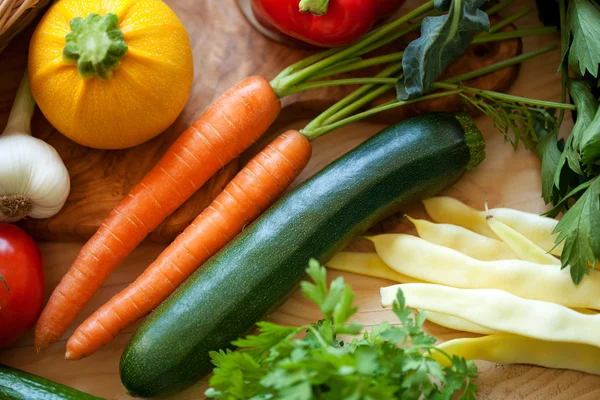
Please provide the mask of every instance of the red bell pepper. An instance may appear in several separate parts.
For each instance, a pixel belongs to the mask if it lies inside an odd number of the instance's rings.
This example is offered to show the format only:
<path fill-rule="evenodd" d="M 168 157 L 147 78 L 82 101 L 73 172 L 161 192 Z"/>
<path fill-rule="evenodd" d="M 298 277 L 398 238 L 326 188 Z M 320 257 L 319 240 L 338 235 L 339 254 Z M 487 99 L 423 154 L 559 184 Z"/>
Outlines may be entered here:
<path fill-rule="evenodd" d="M 252 8 L 257 20 L 267 28 L 274 28 L 287 35 L 312 44 L 325 47 L 335 47 L 351 43 L 369 31 L 378 19 L 394 11 L 404 4 L 405 0 L 252 0 Z"/>

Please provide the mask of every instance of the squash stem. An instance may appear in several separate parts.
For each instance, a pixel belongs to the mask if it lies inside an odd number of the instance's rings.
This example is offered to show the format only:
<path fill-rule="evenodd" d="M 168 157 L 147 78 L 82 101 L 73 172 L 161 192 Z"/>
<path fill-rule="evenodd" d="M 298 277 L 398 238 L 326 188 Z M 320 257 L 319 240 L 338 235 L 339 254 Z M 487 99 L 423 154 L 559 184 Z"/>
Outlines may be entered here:
<path fill-rule="evenodd" d="M 9 116 L 8 122 L 3 135 L 22 134 L 31 135 L 31 120 L 35 109 L 36 103 L 31 92 L 28 73 L 27 70 L 21 82 Z"/>
<path fill-rule="evenodd" d="M 71 20 L 70 24 L 72 31 L 66 35 L 66 44 L 63 50 L 63 59 L 68 62 L 76 63 L 78 71 L 81 77 L 86 78 L 97 77 L 104 80 L 110 79 L 113 71 L 119 67 L 121 59 L 128 52 L 128 47 L 124 40 L 123 34 L 118 28 L 119 20 L 117 14 L 109 13 L 103 16 L 92 13 L 84 19 L 79 17 Z"/>

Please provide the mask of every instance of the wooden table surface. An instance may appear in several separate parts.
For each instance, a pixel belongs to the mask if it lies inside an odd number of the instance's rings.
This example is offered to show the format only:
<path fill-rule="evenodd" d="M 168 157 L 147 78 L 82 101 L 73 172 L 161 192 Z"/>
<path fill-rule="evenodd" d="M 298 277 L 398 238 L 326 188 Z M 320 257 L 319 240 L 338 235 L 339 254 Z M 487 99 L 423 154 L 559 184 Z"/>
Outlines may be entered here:
<path fill-rule="evenodd" d="M 546 208 L 540 196 L 540 163 L 534 155 L 522 149 L 515 152 L 486 118 L 480 117 L 477 121 L 487 140 L 487 159 L 478 169 L 465 175 L 458 183 L 445 192 L 475 207 L 482 207 L 486 198 L 492 207 L 510 207 L 532 212 L 541 212 Z M 124 331 L 110 344 L 91 357 L 77 362 L 64 361 L 65 339 L 73 332 L 73 326 L 62 340 L 40 354 L 34 352 L 32 332 L 13 346 L 0 352 L 0 362 L 13 366 L 109 399 L 128 399 L 119 381 L 118 365 L 121 352 L 136 326 Z M 502 366 L 480 361 L 479 398 L 493 400 L 540 399 L 547 400 L 600 399 L 600 377 L 571 371 L 555 370 L 522 365 Z M 525 63 L 511 93 L 557 101 L 560 97 L 560 85 L 556 70 L 560 57 L 558 51 Z M 80 313 L 77 323 L 81 321 L 111 297 L 133 281 L 165 246 L 145 242 L 113 274 L 88 306 Z M 300 181 L 306 178 L 380 129 L 381 125 L 364 123 L 348 127 L 314 142 L 314 156 Z M 356 292 L 359 311 L 356 320 L 368 326 L 388 320 L 393 323 L 395 319 L 391 311 L 382 309 L 379 303 L 378 288 L 391 283 L 384 280 L 332 272 L 330 278 L 343 275 Z M 50 293 L 74 260 L 82 243 L 40 243 L 46 265 L 47 293 Z M 220 75 L 220 81 L 203 81 L 203 72 L 198 70 L 195 78 L 222 91 L 248 74 L 261 72 L 226 64 L 228 51 L 217 50 L 252 45 L 254 37 L 234 45 L 230 42 L 212 43 L 213 49 L 207 55 L 223 61 L 223 67 L 227 72 Z M 298 325 L 319 319 L 319 313 L 297 291 L 267 319 L 281 324 Z M 408 230 L 399 213 L 374 227 L 376 231 L 396 232 Z M 442 341 L 466 335 L 427 322 L 425 327 Z M 524 52 L 558 42 L 556 37 L 529 38 L 524 41 Z M 202 399 L 207 381 L 202 382 L 174 398 L 180 399 Z M 186 24 L 201 23 L 209 16 L 180 15 Z M 536 15 L 532 14 L 519 23 L 519 28 L 537 26 Z M 369 250 L 369 245 L 358 239 L 350 246 L 354 249 Z M 237 24 L 245 23 L 240 16 L 222 29 L 234 31 Z M 275 55 L 265 55 L 265 62 L 286 63 Z M 408 212 L 418 216 L 424 212 L 417 204 Z M 221 7 L 233 7 L 233 3 L 214 1 Z M 571 124 L 567 117 L 563 133 L 568 132 Z M 533 5 L 533 1 L 519 1 L 519 6 Z M 292 125 L 299 128 L 303 125 L 303 121 L 296 121 Z"/>

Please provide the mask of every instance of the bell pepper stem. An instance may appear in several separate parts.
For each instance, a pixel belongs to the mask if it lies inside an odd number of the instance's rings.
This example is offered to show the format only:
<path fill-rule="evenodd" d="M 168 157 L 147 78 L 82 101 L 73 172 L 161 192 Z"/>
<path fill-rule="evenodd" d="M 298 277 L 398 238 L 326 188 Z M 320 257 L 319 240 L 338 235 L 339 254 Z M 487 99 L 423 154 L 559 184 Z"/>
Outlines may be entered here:
<path fill-rule="evenodd" d="M 326 14 L 328 9 L 329 4 L 329 0 L 300 0 L 299 7 L 300 12 L 313 14 L 317 16 L 322 16 Z"/>
<path fill-rule="evenodd" d="M 36 103 L 30 89 L 30 84 L 27 70 L 21 82 L 9 116 L 8 122 L 3 135 L 18 134 L 24 134 L 31 135 L 31 121 L 35 108 Z"/>

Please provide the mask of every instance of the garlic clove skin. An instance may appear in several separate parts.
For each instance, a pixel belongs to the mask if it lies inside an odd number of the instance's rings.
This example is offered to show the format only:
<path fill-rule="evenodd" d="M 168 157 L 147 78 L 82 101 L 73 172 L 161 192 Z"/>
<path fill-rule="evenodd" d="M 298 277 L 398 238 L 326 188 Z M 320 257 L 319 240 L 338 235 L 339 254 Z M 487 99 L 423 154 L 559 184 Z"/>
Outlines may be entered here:
<path fill-rule="evenodd" d="M 4 199 L 0 205 L 0 222 L 15 222 L 27 216 L 38 219 L 48 218 L 58 213 L 65 203 L 70 191 L 70 179 L 69 174 L 62 160 L 54 148 L 41 140 L 33 137 L 26 133 L 12 132 L 0 136 L 0 199 Z"/>

